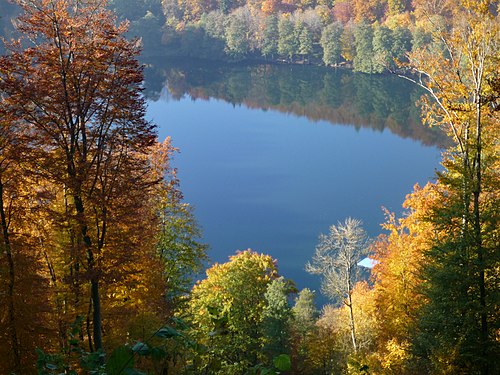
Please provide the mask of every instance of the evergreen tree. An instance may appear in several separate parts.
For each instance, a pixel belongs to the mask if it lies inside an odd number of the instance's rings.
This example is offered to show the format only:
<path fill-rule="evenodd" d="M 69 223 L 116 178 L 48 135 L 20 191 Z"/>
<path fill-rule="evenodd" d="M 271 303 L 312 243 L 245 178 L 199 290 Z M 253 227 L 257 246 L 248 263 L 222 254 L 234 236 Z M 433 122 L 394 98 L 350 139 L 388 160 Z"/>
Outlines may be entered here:
<path fill-rule="evenodd" d="M 409 29 L 402 27 L 396 27 L 393 31 L 393 42 L 391 50 L 392 57 L 398 61 L 406 61 L 406 54 L 411 51 L 412 47 L 412 35 Z"/>
<path fill-rule="evenodd" d="M 303 336 L 314 327 L 314 325 L 319 315 L 319 313 L 315 305 L 314 298 L 315 300 L 315 293 L 309 289 L 305 288 L 300 291 L 298 297 L 296 298 L 294 307 L 292 309 L 293 314 L 293 318 L 294 330 L 298 332 Z"/>
<path fill-rule="evenodd" d="M 373 58 L 374 53 L 373 46 L 373 31 L 372 26 L 368 24 L 363 22 L 356 25 L 354 31 L 355 43 L 355 47 L 356 55 L 353 60 L 354 70 L 365 73 L 373 73 L 377 71 L 374 69 Z"/>
<path fill-rule="evenodd" d="M 261 48 L 261 52 L 264 57 L 268 57 L 269 56 L 273 57 L 278 51 L 278 40 L 279 36 L 278 25 L 278 19 L 275 15 L 271 15 L 266 18 L 262 44 Z"/>
<path fill-rule="evenodd" d="M 299 292 L 299 294 L 292 309 L 293 316 L 291 326 L 292 352 L 292 360 L 296 373 L 305 374 L 312 373 L 312 370 L 307 362 L 309 354 L 309 345 L 312 337 L 316 335 L 317 331 L 315 324 L 319 316 L 319 313 L 314 303 L 315 293 L 306 288 Z"/>
<path fill-rule="evenodd" d="M 313 52 L 313 48 L 312 35 L 308 27 L 301 23 L 297 23 L 296 28 L 297 30 L 296 35 L 298 35 L 299 45 L 298 54 L 302 56 L 307 60 L 309 59 L 309 55 Z"/>
<path fill-rule="evenodd" d="M 263 332 L 264 346 L 263 350 L 267 357 L 268 363 L 272 363 L 273 358 L 281 354 L 288 354 L 290 350 L 289 347 L 289 325 L 292 314 L 291 309 L 288 303 L 289 286 L 283 277 L 274 280 L 269 284 L 265 295 L 266 305 L 263 311 L 263 320 L 262 324 Z"/>
<path fill-rule="evenodd" d="M 342 58 L 342 48 L 341 39 L 343 32 L 343 25 L 339 22 L 335 22 L 328 25 L 323 29 L 320 42 L 321 46 L 323 49 L 323 62 L 327 65 L 337 65 L 341 62 Z"/>
<path fill-rule="evenodd" d="M 374 54 L 373 61 L 373 72 L 380 73 L 392 67 L 393 63 L 391 50 L 393 45 L 393 40 L 392 31 L 388 28 L 384 26 L 377 26 L 374 28 L 373 39 L 373 50 Z"/>
<path fill-rule="evenodd" d="M 294 30 L 294 25 L 292 21 L 286 16 L 284 15 L 279 18 L 278 24 L 278 29 L 279 33 L 278 44 L 278 53 L 283 56 L 287 57 L 292 62 L 294 54 L 298 51 L 298 40 L 295 35 Z"/>

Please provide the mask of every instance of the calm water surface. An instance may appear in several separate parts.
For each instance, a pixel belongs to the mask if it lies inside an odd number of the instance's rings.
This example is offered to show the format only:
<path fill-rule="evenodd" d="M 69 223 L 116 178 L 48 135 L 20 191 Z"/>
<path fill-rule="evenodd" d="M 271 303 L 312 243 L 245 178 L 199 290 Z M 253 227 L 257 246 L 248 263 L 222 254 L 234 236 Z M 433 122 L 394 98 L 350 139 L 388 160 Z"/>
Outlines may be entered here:
<path fill-rule="evenodd" d="M 194 205 L 197 218 L 203 228 L 205 241 L 210 245 L 209 255 L 212 262 L 223 262 L 237 250 L 249 249 L 270 254 L 277 259 L 281 274 L 296 281 L 299 288 L 308 287 L 319 290 L 319 279 L 306 273 L 303 266 L 312 256 L 320 233 L 326 233 L 330 225 L 351 216 L 362 220 L 366 229 L 372 237 L 381 233 L 380 223 L 384 221 L 383 207 L 400 214 L 402 202 L 415 183 L 424 184 L 433 178 L 434 171 L 439 165 L 440 152 L 437 146 L 424 146 L 421 140 L 400 137 L 387 129 L 372 129 L 368 120 L 362 127 L 340 125 L 324 120 L 315 121 L 295 114 L 296 110 L 265 106 L 265 110 L 247 107 L 248 97 L 237 104 L 205 95 L 194 94 L 203 86 L 191 87 L 173 99 L 165 87 L 162 96 L 149 101 L 148 116 L 158 124 L 161 138 L 171 136 L 175 146 L 181 149 L 175 160 L 186 201 Z M 311 103 L 305 103 L 304 108 L 310 107 Z"/>

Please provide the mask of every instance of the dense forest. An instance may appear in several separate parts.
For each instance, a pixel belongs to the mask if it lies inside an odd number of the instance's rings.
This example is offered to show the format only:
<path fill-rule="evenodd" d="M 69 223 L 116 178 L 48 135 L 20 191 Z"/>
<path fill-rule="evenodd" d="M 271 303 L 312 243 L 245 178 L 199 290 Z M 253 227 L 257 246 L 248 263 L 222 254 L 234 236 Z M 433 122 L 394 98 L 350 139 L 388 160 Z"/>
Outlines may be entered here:
<path fill-rule="evenodd" d="M 113 1 L 109 9 L 102 0 L 19 0 L 21 11 L 13 32 L 4 18 L 20 9 L 0 1 L 5 36 L 20 34 L 20 39 L 5 40 L 0 61 L 0 352 L 0 374 L 500 374 L 500 116 L 500 26 L 497 1 L 342 1 L 325 4 L 312 1 L 247 3 L 186 1 L 168 3 Z M 126 38 L 141 23 L 162 25 L 162 46 L 187 38 L 194 44 L 211 40 L 219 22 L 224 26 L 220 50 L 232 56 L 259 53 L 303 60 L 314 59 L 302 43 L 310 32 L 314 49 L 331 41 L 342 60 L 324 60 L 328 65 L 351 61 L 357 71 L 379 71 L 364 56 L 383 61 L 383 66 L 398 66 L 397 74 L 428 92 L 420 99 L 425 123 L 443 129 L 450 138 L 436 182 L 414 188 L 403 203 L 406 211 L 401 218 L 387 211 L 384 236 L 369 240 L 360 221 L 350 218 L 331 226 L 328 233 L 321 235 L 306 270 L 322 278 L 322 292 L 332 303 L 318 310 L 311 290 L 298 290 L 292 281 L 279 273 L 279 260 L 249 249 L 235 253 L 224 264 L 214 264 L 200 276 L 208 256 L 191 207 L 184 201 L 172 159 L 176 151 L 169 138 L 158 142 L 155 125 L 145 120 L 144 76 L 138 60 L 141 44 Z M 239 27 L 254 27 L 259 19 L 263 35 L 277 29 L 279 34 L 267 38 L 277 43 L 277 50 L 254 47 L 234 52 L 241 44 Z M 357 263 L 367 255 L 376 261 L 369 281 L 364 281 Z M 375 34 L 399 53 L 379 55 Z M 394 49 L 397 33 L 408 36 L 412 48 Z M 263 41 L 243 28 L 246 41 Z M 283 50 L 286 44 L 301 41 L 298 50 Z M 315 34 L 306 20 L 321 20 Z M 352 60 L 345 56 L 345 46 L 352 46 Z M 119 23 L 119 17 L 131 18 L 131 24 Z M 337 37 L 352 41 L 335 45 Z M 292 30 L 287 43 L 281 38 Z"/>
<path fill-rule="evenodd" d="M 436 48 L 440 48 L 442 41 L 434 39 L 431 31 L 446 24 L 446 20 L 453 17 L 457 9 L 456 2 L 449 0 L 430 1 L 424 0 L 201 0 L 139 0 L 132 7 L 128 0 L 112 0 L 110 4 L 120 17 L 131 21 L 131 34 L 141 37 L 148 50 L 157 55 L 190 57 L 229 61 L 260 60 L 283 63 L 322 64 L 329 66 L 346 66 L 365 73 L 381 73 L 397 69 L 399 62 L 407 62 L 406 54 L 430 43 L 436 44 Z"/>
<path fill-rule="evenodd" d="M 457 7 L 453 0 L 286 0 L 141 0 L 132 2 L 128 0 L 109 0 L 109 7 L 117 14 L 119 19 L 130 22 L 128 37 L 140 37 L 145 54 L 157 57 L 183 57 L 233 62 L 252 60 L 281 63 L 318 64 L 335 67 L 344 66 L 365 73 L 379 73 L 397 70 L 400 63 L 407 62 L 406 54 L 428 44 L 435 44 L 437 48 L 443 48 L 441 39 L 434 39 L 432 31 L 445 25 L 448 19 L 454 17 Z M 2 5 L 5 16 L 3 22 L 8 24 L 9 17 L 18 10 L 11 5 Z"/>

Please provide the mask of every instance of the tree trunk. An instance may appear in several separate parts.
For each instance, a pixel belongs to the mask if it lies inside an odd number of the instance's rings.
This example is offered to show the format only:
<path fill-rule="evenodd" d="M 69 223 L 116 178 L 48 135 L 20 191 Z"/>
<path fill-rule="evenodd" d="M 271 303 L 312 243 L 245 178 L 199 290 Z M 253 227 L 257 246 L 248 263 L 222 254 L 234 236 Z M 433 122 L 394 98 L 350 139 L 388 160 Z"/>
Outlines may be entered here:
<path fill-rule="evenodd" d="M 352 294 L 352 289 L 350 280 L 349 278 L 347 282 L 348 294 L 348 305 L 350 317 L 350 324 L 351 336 L 353 347 L 355 354 L 357 351 L 357 344 L 355 328 L 355 323 L 353 311 Z M 350 274 L 350 272 L 347 273 Z"/>
<path fill-rule="evenodd" d="M 102 337 L 102 321 L 100 300 L 99 285 L 99 281 L 96 277 L 91 280 L 91 296 L 93 308 L 93 332 L 95 348 L 97 350 L 103 350 Z"/>
<path fill-rule="evenodd" d="M 480 197 L 482 186 L 482 162 L 481 158 L 482 146 L 481 131 L 482 133 L 481 118 L 481 97 L 479 94 L 476 101 L 476 146 L 475 165 L 476 183 L 473 192 L 473 209 L 474 231 L 475 244 L 478 258 L 479 275 L 480 309 L 481 331 L 480 335 L 481 341 L 481 351 L 483 362 L 481 370 L 481 375 L 488 375 L 489 372 L 487 347 L 488 345 L 488 327 L 486 305 L 485 271 L 484 256 L 484 250 L 482 240 L 480 209 Z"/>
<path fill-rule="evenodd" d="M 11 249 L 7 220 L 4 208 L 3 193 L 3 183 L 0 176 L 0 212 L 3 241 L 3 247 L 7 258 L 8 268 L 8 285 L 7 302 L 10 340 L 12 353 L 14 364 L 13 373 L 21 373 L 21 362 L 15 315 L 14 295 L 15 285 L 15 267 Z"/>
<path fill-rule="evenodd" d="M 88 271 L 90 275 L 91 293 L 91 298 L 93 309 L 92 317 L 93 329 L 93 338 L 95 350 L 103 350 L 102 339 L 102 322 L 100 298 L 99 283 L 99 276 L 96 269 L 94 254 L 92 247 L 92 242 L 90 237 L 88 234 L 88 228 L 84 216 L 84 207 L 82 199 L 79 194 L 74 194 L 75 207 L 79 218 L 80 232 L 87 251 L 87 259 Z"/>
<path fill-rule="evenodd" d="M 353 313 L 352 298 L 350 294 L 348 298 L 349 299 L 349 303 L 348 308 L 349 306 L 351 332 L 351 336 L 353 347 L 355 354 L 357 351 L 357 343 L 355 330 L 354 317 Z"/>

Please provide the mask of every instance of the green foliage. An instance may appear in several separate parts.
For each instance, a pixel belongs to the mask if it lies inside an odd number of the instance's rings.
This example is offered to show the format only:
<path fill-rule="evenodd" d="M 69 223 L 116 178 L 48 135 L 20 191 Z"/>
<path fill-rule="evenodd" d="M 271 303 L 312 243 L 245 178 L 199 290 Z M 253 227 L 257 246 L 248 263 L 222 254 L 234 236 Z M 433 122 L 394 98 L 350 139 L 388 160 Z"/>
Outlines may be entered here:
<path fill-rule="evenodd" d="M 287 57 L 291 61 L 294 55 L 298 49 L 299 42 L 295 35 L 293 22 L 287 17 L 282 16 L 279 18 L 278 25 L 279 36 L 278 41 L 278 53 L 283 56 Z"/>
<path fill-rule="evenodd" d="M 320 42 L 321 46 L 323 49 L 323 62 L 327 65 L 338 65 L 342 60 L 342 42 L 341 40 L 343 32 L 343 25 L 339 22 L 335 22 L 328 25 L 323 29 Z"/>
<path fill-rule="evenodd" d="M 88 352 L 82 348 L 80 340 L 82 324 L 84 320 L 84 316 L 80 316 L 75 319 L 67 333 L 69 347 L 67 352 L 57 353 L 45 353 L 42 349 L 36 348 L 37 358 L 36 366 L 38 375 L 58 375 L 62 373 L 70 375 L 74 375 L 78 374 L 78 367 L 93 375 L 107 375 L 106 367 L 104 363 L 105 357 L 103 351 Z"/>
<path fill-rule="evenodd" d="M 245 374 L 248 375 L 278 375 L 284 372 L 290 371 L 292 369 L 292 365 L 290 356 L 286 354 L 281 354 L 273 358 L 271 366 L 267 366 L 262 364 L 259 364 L 249 369 Z"/>
<path fill-rule="evenodd" d="M 169 325 L 165 325 L 152 333 L 148 340 L 136 342 L 131 349 L 136 356 L 139 357 L 137 368 L 150 371 L 154 369 L 156 373 L 189 373 L 190 362 L 196 353 L 201 353 L 206 351 L 205 347 L 192 340 L 188 334 L 189 326 L 180 318 L 174 317 L 169 319 Z"/>
<path fill-rule="evenodd" d="M 393 31 L 393 44 L 390 50 L 393 58 L 400 62 L 407 62 L 406 54 L 412 49 L 412 36 L 411 32 L 407 28 L 401 27 L 396 27 Z M 426 43 L 423 40 L 422 43 Z"/>
<path fill-rule="evenodd" d="M 319 2 L 306 0 L 283 3 L 272 0 L 262 3 L 226 0 L 218 0 L 207 2 L 195 0 L 162 0 L 163 15 L 158 12 L 161 3 L 157 0 L 141 0 L 137 8 L 131 7 L 123 0 L 113 0 L 111 5 L 120 16 L 131 20 L 131 34 L 140 35 L 146 47 L 146 51 L 152 47 L 157 54 L 161 35 L 161 26 L 156 23 L 164 22 L 170 30 L 163 35 L 163 53 L 186 56 L 197 56 L 203 58 L 218 58 L 230 61 L 254 57 L 253 52 L 257 52 L 268 59 L 278 53 L 292 63 L 294 56 L 298 55 L 319 64 L 315 51 L 317 43 L 322 47 L 323 62 L 327 65 L 335 65 L 344 60 L 357 66 L 359 71 L 370 73 L 383 71 L 386 66 L 384 56 L 370 68 L 369 52 L 361 48 L 361 52 L 365 52 L 361 58 L 354 62 L 356 44 L 346 34 L 343 39 L 338 35 L 340 27 L 357 28 L 360 19 L 369 19 L 374 22 L 368 26 L 383 25 L 387 15 L 397 16 L 411 9 L 411 3 L 406 0 L 372 1 L 363 6 L 359 4 L 355 5 L 356 12 L 352 13 L 352 6 L 341 2 L 345 12 L 336 26 L 332 27 L 331 12 L 335 5 L 332 1 Z M 393 30 L 396 34 L 403 30 L 402 35 L 395 35 L 395 45 L 391 48 L 383 48 L 387 55 L 402 60 L 411 47 L 408 37 L 413 27 L 402 26 Z M 205 39 L 201 33 L 197 33 L 197 39 L 190 41 L 181 49 L 164 36 L 172 32 L 178 36 L 190 36 L 192 28 L 201 28 L 212 38 Z M 224 55 L 220 55 L 220 45 L 218 41 L 223 41 Z M 368 17 L 358 17 L 357 13 L 364 14 L 365 11 L 372 15 Z M 283 25 L 278 32 L 278 18 Z M 251 17 L 241 17 L 245 13 L 249 13 Z M 319 37 L 325 33 L 320 43 Z M 285 25 L 289 21 L 292 25 Z"/>
<path fill-rule="evenodd" d="M 409 58 L 415 72 L 426 72 L 425 81 L 416 81 L 432 94 L 434 101 L 428 108 L 426 119 L 430 124 L 443 126 L 456 143 L 445 155 L 443 162 L 444 170 L 438 175 L 441 188 L 438 203 L 428 210 L 428 219 L 438 235 L 429 240 L 432 246 L 425 254 L 424 265 L 418 274 L 422 280 L 421 291 L 427 301 L 419 312 L 417 333 L 413 339 L 414 353 L 420 360 L 419 366 L 428 368 L 428 372 L 448 374 L 456 373 L 485 374 L 497 372 L 500 367 L 496 359 L 500 357 L 500 343 L 498 339 L 498 293 L 500 261 L 498 254 L 498 209 L 499 194 L 498 175 L 500 164 L 498 142 L 498 119 L 497 110 L 499 86 L 491 83 L 500 81 L 498 65 L 500 31 L 498 13 L 489 6 L 491 2 L 463 2 L 454 9 L 454 21 L 443 19 L 445 28 L 436 29 L 433 35 L 440 45 L 433 44 L 414 51 Z M 495 92 L 492 106 L 492 92 Z"/>
<path fill-rule="evenodd" d="M 119 346 L 106 358 L 101 351 L 90 353 L 81 349 L 79 340 L 72 333 L 79 334 L 78 330 L 71 332 L 70 335 L 72 344 L 70 354 L 64 353 L 48 354 L 37 348 L 37 370 L 39 375 L 59 375 L 63 373 L 69 375 L 76 375 L 83 371 L 91 375 L 145 375 L 147 371 L 154 369 L 159 372 L 176 373 L 187 372 L 187 358 L 191 356 L 191 352 L 204 351 L 203 347 L 197 344 L 185 335 L 184 331 L 189 327 L 179 318 L 171 318 L 172 325 L 165 325 L 152 334 L 146 342 L 136 342 L 133 346 L 127 345 Z"/>
<path fill-rule="evenodd" d="M 240 8 L 238 12 L 235 12 L 229 16 L 227 26 L 225 30 L 226 38 L 226 51 L 232 58 L 242 58 L 251 51 L 249 38 L 250 30 L 250 15 L 248 10 L 244 8 Z"/>
<path fill-rule="evenodd" d="M 273 363 L 274 367 L 280 371 L 289 371 L 291 368 L 291 360 L 289 356 L 285 354 L 281 354 L 279 355 L 273 359 Z"/>
<path fill-rule="evenodd" d="M 214 11 L 205 14 L 204 13 L 200 21 L 200 23 L 206 31 L 209 36 L 216 39 L 225 40 L 225 26 L 228 22 L 226 18 L 222 12 L 218 11 Z"/>
<path fill-rule="evenodd" d="M 294 367 L 298 373 L 305 374 L 312 373 L 311 364 L 306 363 L 309 356 L 310 347 L 308 347 L 312 335 L 316 334 L 317 330 L 315 325 L 317 321 L 319 314 L 314 302 L 315 294 L 316 293 L 306 288 L 301 290 L 295 300 L 295 304 L 292 309 L 292 318 L 290 326 Z"/>
<path fill-rule="evenodd" d="M 479 273 L 481 266 L 489 270 L 490 282 L 497 278 L 494 269 L 500 264 L 498 257 L 488 243 L 489 236 L 485 234 L 484 243 L 487 261 L 481 264 L 474 246 L 472 228 L 463 237 L 461 223 L 457 220 L 462 208 L 462 202 L 460 179 L 451 176 L 442 175 L 441 181 L 451 182 L 447 196 L 441 199 L 447 204 L 442 207 L 433 207 L 434 212 L 429 216 L 432 223 L 445 234 L 426 254 L 426 267 L 421 269 L 420 276 L 424 281 L 419 290 L 425 297 L 428 303 L 422 306 L 418 313 L 417 331 L 413 337 L 413 353 L 419 360 L 418 364 L 432 372 L 447 374 L 456 373 L 479 374 L 485 362 L 484 353 L 486 353 L 487 360 L 498 357 L 499 347 L 492 342 L 484 342 L 481 336 L 481 318 Z M 490 299 L 486 307 L 488 317 L 495 317 L 494 306 L 498 304 L 498 295 L 495 300 L 493 292 L 495 283 L 488 284 L 487 288 Z M 480 217 L 485 226 L 493 215 L 485 209 Z M 494 329 L 490 328 L 490 336 Z"/>
<path fill-rule="evenodd" d="M 125 346 L 119 346 L 113 351 L 107 360 L 106 365 L 106 374 L 111 375 L 128 374 L 132 375 L 132 370 L 134 366 L 134 354 L 133 350 L 129 347 Z"/>
<path fill-rule="evenodd" d="M 355 44 L 356 55 L 353 61 L 354 66 L 354 70 L 365 73 L 374 73 L 378 71 L 374 68 L 373 59 L 374 54 L 373 41 L 373 29 L 371 25 L 365 23 L 357 24 L 354 30 Z"/>
<path fill-rule="evenodd" d="M 301 23 L 297 23 L 295 26 L 295 33 L 298 37 L 299 43 L 299 47 L 297 53 L 302 56 L 306 58 L 313 52 L 313 46 L 312 35 L 310 31 L 307 26 Z"/>
<path fill-rule="evenodd" d="M 294 330 L 296 330 L 300 335 L 304 336 L 312 329 L 319 315 L 319 313 L 315 305 L 314 299 L 315 297 L 315 293 L 307 288 L 301 290 L 298 296 L 295 301 L 295 304 L 292 309 Z"/>
<path fill-rule="evenodd" d="M 373 72 L 380 73 L 384 71 L 388 68 L 392 68 L 393 64 L 391 51 L 393 46 L 393 35 L 392 31 L 388 27 L 382 26 L 377 26 L 374 28 L 373 39 L 373 50 L 374 54 L 373 59 Z"/>
<path fill-rule="evenodd" d="M 269 284 L 264 296 L 266 301 L 266 306 L 264 307 L 263 314 L 262 328 L 264 345 L 263 350 L 264 354 L 270 359 L 274 358 L 277 354 L 289 353 L 289 327 L 291 316 L 291 310 L 288 301 L 288 296 L 290 292 L 289 286 L 283 277 L 274 280 Z"/>
<path fill-rule="evenodd" d="M 274 15 L 267 17 L 266 19 L 261 50 L 262 55 L 266 57 L 272 56 L 278 52 L 278 40 L 279 36 L 278 25 L 278 18 Z"/>
<path fill-rule="evenodd" d="M 210 368 L 214 373 L 227 374 L 240 373 L 245 371 L 260 361 L 263 342 L 261 330 L 266 304 L 265 294 L 271 281 L 277 277 L 277 271 L 274 260 L 269 256 L 247 250 L 231 257 L 229 262 L 215 265 L 207 271 L 207 278 L 199 282 L 194 286 L 189 306 L 189 315 L 192 322 L 192 333 L 196 341 L 208 347 L 208 352 L 198 356 L 198 362 L 205 368 Z"/>
<path fill-rule="evenodd" d="M 413 30 L 412 39 L 412 48 L 413 50 L 417 50 L 426 46 L 432 43 L 432 36 L 430 32 L 426 31 L 419 27 L 417 27 Z"/>
<path fill-rule="evenodd" d="M 166 199 L 162 199 L 158 212 L 161 224 L 159 236 L 157 243 L 157 251 L 160 259 L 163 265 L 164 277 L 167 283 L 166 287 L 167 299 L 172 309 L 180 308 L 185 297 L 189 292 L 195 274 L 201 271 L 203 263 L 207 258 L 206 254 L 207 246 L 200 241 L 201 235 L 201 231 L 195 219 L 192 208 L 189 204 L 184 203 L 180 198 L 176 189 L 168 191 Z"/>
<path fill-rule="evenodd" d="M 351 355 L 348 360 L 347 369 L 347 373 L 350 375 L 370 375 L 370 369 L 368 365 L 363 361 L 362 356 L 358 355 Z"/>

